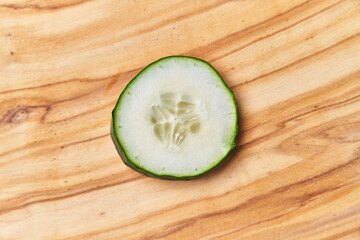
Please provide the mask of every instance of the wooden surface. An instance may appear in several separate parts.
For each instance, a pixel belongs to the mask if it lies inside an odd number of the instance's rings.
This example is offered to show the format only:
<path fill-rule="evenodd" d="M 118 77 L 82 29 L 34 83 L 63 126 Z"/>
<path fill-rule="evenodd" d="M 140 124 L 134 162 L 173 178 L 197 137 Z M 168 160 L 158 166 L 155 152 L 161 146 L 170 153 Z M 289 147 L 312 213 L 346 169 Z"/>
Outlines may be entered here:
<path fill-rule="evenodd" d="M 63 239 L 192 239 L 262 239 L 338 239 L 347 240 L 360 239 L 360 1 L 356 0 L 196 1 L 39 0 L 0 0 L 0 239 L 48 239 L 52 240 Z M 175 54 L 199 57 L 211 63 L 220 73 L 236 95 L 241 119 L 237 146 L 223 163 L 213 171 L 193 181 L 167 181 L 148 178 L 126 167 L 119 158 L 109 136 L 111 112 L 119 95 L 127 83 L 147 64 L 162 57 Z"/>

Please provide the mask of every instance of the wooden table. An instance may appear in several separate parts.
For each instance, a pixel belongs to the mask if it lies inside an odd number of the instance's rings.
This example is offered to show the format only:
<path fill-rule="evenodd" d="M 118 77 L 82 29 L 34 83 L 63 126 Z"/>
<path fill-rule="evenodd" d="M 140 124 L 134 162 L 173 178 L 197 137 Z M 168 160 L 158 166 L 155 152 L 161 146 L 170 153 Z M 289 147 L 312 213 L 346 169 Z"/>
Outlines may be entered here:
<path fill-rule="evenodd" d="M 196 240 L 225 239 L 302 239 L 360 239 L 360 0 L 285 0 L 197 1 L 39 0 L 0 0 L 0 240 L 47 239 L 51 240 L 66 239 L 192 239 Z M 220 73 L 236 95 L 241 117 L 237 146 L 219 167 L 199 178 L 191 181 L 167 181 L 146 177 L 126 167 L 121 161 L 109 136 L 111 112 L 119 95 L 129 81 L 147 64 L 167 55 L 187 55 L 201 58 L 211 63 Z"/>

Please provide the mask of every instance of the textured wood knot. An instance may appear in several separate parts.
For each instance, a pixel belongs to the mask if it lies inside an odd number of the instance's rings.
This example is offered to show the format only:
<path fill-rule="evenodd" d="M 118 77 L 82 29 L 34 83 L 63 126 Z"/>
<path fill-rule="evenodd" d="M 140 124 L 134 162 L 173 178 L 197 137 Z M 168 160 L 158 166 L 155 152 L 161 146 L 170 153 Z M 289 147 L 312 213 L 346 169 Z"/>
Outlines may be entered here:
<path fill-rule="evenodd" d="M 9 110 L 5 116 L 0 120 L 1 125 L 6 124 L 10 124 L 12 123 L 17 124 L 22 123 L 28 121 L 38 121 L 43 122 L 45 119 L 46 114 L 48 113 L 51 108 L 50 106 L 21 106 L 19 105 L 13 109 Z"/>
<path fill-rule="evenodd" d="M 8 122 L 17 123 L 18 123 L 26 121 L 28 118 L 28 111 L 25 107 L 25 109 L 20 109 L 15 112 L 11 117 L 10 121 Z"/>

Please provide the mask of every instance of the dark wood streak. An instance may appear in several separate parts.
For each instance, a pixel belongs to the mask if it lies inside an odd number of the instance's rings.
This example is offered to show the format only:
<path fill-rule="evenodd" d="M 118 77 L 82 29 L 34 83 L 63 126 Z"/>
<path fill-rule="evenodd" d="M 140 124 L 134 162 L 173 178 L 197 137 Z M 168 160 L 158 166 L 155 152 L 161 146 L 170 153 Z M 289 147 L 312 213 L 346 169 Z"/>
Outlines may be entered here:
<path fill-rule="evenodd" d="M 327 105 L 317 108 L 308 111 L 294 116 L 281 123 L 281 125 L 285 126 L 285 123 L 310 114 L 327 109 L 332 109 L 340 107 L 344 104 L 349 104 L 359 101 L 356 99 L 360 98 L 360 94 L 358 95 L 357 95 L 348 99 L 331 104 Z"/>
<path fill-rule="evenodd" d="M 136 181 L 145 178 L 145 176 L 139 175 L 138 176 L 131 178 L 119 181 L 109 184 L 102 185 L 87 189 L 78 191 L 70 194 L 66 194 L 61 196 L 50 198 L 43 199 L 29 202 L 15 207 L 0 210 L 0 216 L 8 213 L 13 211 L 20 210 L 29 206 L 42 203 L 49 202 L 57 201 L 70 198 L 73 197 L 83 194 L 85 194 L 100 190 L 106 189 L 123 184 Z"/>
<path fill-rule="evenodd" d="M 33 10 L 58 10 L 66 8 L 73 7 L 89 2 L 94 1 L 92 0 L 79 0 L 81 1 L 76 1 L 72 3 L 59 5 L 49 6 L 42 6 L 38 4 L 4 4 L 0 5 L 0 8 L 4 8 L 16 10 L 30 9 Z"/>
<path fill-rule="evenodd" d="M 102 138 L 106 137 L 110 135 L 110 133 L 106 133 L 108 134 L 105 134 L 91 138 L 79 141 L 68 143 L 63 145 L 64 148 L 67 147 L 83 143 L 92 141 Z"/>
<path fill-rule="evenodd" d="M 194 224 L 195 222 L 195 220 L 188 220 L 190 221 L 185 221 L 181 223 L 176 225 L 172 225 L 166 226 L 166 229 L 162 231 L 160 232 L 162 233 L 158 233 L 148 236 L 143 236 L 139 239 L 150 240 L 152 240 L 166 237 L 176 232 L 178 232 Z"/>
<path fill-rule="evenodd" d="M 275 220 L 293 213 L 298 211 L 298 210 L 302 208 L 302 206 L 299 206 L 294 209 L 281 214 L 275 216 L 261 221 L 259 221 L 241 228 L 232 230 L 232 231 L 219 235 L 216 236 L 212 238 L 208 239 L 209 240 L 218 239 L 241 231 L 246 229 L 257 225 Z"/>
<path fill-rule="evenodd" d="M 317 55 L 322 54 L 336 47 L 341 44 L 344 44 L 353 40 L 354 39 L 358 38 L 360 36 L 360 32 L 359 32 L 347 38 L 335 43 L 330 46 L 323 49 L 307 56 L 303 58 L 299 59 L 284 66 L 262 75 L 242 83 L 240 83 L 230 87 L 231 89 L 235 89 L 242 86 L 243 85 L 251 83 L 255 81 L 271 75 L 275 73 L 283 71 L 288 68 L 294 66 L 295 66 Z"/>

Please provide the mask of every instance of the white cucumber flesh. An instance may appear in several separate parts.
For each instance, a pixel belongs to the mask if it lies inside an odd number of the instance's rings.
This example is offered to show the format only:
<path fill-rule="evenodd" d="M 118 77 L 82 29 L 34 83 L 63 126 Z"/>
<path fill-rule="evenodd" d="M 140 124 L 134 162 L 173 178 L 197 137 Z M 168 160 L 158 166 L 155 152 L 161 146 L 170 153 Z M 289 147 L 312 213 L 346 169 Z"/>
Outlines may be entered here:
<path fill-rule="evenodd" d="M 161 59 L 147 66 L 129 83 L 121 94 L 112 114 L 111 135 L 117 150 L 125 164 L 138 171 L 148 176 L 169 179 L 191 179 L 208 171 L 221 162 L 235 145 L 235 138 L 237 134 L 237 121 L 238 115 L 234 95 L 214 68 L 208 63 L 202 60 L 191 57 L 179 56 L 169 56 Z"/>

